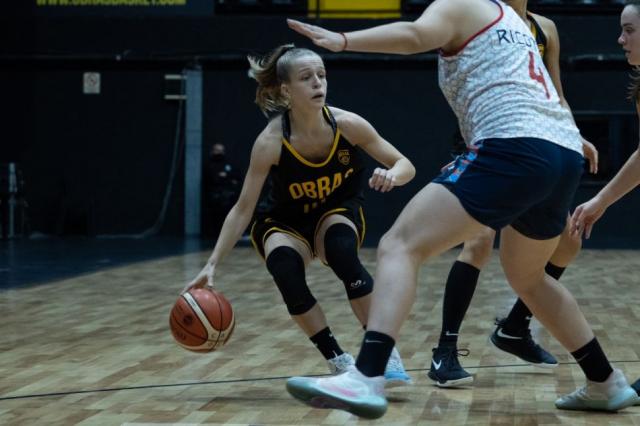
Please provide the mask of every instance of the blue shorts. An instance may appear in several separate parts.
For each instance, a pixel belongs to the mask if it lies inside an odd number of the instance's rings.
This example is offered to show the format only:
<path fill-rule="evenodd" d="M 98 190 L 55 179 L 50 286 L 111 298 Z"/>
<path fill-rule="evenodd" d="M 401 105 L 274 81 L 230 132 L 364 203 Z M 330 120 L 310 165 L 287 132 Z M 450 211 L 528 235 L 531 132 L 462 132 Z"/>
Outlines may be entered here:
<path fill-rule="evenodd" d="M 533 138 L 486 139 L 478 143 L 466 153 L 457 157 L 453 164 L 432 181 L 447 187 L 459 200 L 467 212 L 477 221 L 496 230 L 510 225 L 525 236 L 540 240 L 554 238 L 562 233 L 573 198 L 583 172 L 584 158 L 578 153 L 545 140 Z"/>

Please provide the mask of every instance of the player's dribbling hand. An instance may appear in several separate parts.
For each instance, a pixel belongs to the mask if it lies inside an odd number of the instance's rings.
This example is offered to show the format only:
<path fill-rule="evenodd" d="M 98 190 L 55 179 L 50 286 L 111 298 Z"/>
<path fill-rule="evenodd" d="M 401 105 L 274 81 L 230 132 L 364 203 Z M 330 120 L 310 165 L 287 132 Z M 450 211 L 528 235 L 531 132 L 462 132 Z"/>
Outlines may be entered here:
<path fill-rule="evenodd" d="M 288 26 L 295 31 L 309 38 L 316 45 L 334 52 L 338 52 L 343 50 L 345 46 L 345 38 L 339 33 L 330 31 L 320 27 L 291 19 L 287 19 Z"/>
<path fill-rule="evenodd" d="M 376 168 L 373 173 L 369 180 L 369 184 L 370 188 L 380 192 L 388 192 L 395 187 L 396 178 L 394 174 L 389 170 L 381 168 Z"/>
<path fill-rule="evenodd" d="M 204 287 L 212 289 L 213 287 L 213 277 L 215 269 L 215 266 L 208 261 L 205 266 L 194 279 L 185 286 L 182 291 L 181 294 L 186 292 L 192 288 L 204 288 Z"/>
<path fill-rule="evenodd" d="M 570 227 L 571 235 L 574 236 L 580 236 L 584 234 L 585 238 L 589 238 L 594 224 L 604 213 L 607 207 L 597 197 L 595 197 L 577 207 L 571 217 Z"/>

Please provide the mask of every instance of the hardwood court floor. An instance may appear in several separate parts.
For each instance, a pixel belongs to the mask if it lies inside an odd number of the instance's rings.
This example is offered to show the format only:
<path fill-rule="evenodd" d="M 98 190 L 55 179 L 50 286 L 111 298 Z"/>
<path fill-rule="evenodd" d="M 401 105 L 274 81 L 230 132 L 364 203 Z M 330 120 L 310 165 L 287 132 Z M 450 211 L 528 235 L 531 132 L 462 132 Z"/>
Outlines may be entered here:
<path fill-rule="evenodd" d="M 447 253 L 422 268 L 416 304 L 402 331 L 399 348 L 416 385 L 391 391 L 388 414 L 375 422 L 365 421 L 340 411 L 314 410 L 296 402 L 285 392 L 285 379 L 292 375 L 326 374 L 326 365 L 310 342 L 292 323 L 262 262 L 249 248 L 237 248 L 219 269 L 217 287 L 233 302 L 238 326 L 227 347 L 207 355 L 190 353 L 174 344 L 168 329 L 168 313 L 181 287 L 199 270 L 209 253 L 200 252 L 127 265 L 35 287 L 10 289 L 0 292 L 1 331 L 0 348 L 0 425 L 22 425 L 279 424 L 334 425 L 355 424 L 588 425 L 640 425 L 640 406 L 615 415 L 558 411 L 552 405 L 556 397 L 583 383 L 582 374 L 569 355 L 534 322 L 534 334 L 562 363 L 554 372 L 537 370 L 493 349 L 487 341 L 496 315 L 504 315 L 514 299 L 499 268 L 496 254 L 483 274 L 463 327 L 459 345 L 472 351 L 462 362 L 475 376 L 475 385 L 466 389 L 443 390 L 433 386 L 425 376 L 439 332 L 444 279 L 458 251 Z M 633 380 L 640 375 L 640 273 L 640 253 L 636 251 L 585 251 L 565 274 L 562 282 L 574 292 L 610 358 Z M 329 269 L 316 262 L 310 267 L 309 282 L 343 347 L 356 354 L 362 332 L 350 311 L 341 285 Z M 361 253 L 366 265 L 373 271 L 374 251 L 368 248 Z"/>

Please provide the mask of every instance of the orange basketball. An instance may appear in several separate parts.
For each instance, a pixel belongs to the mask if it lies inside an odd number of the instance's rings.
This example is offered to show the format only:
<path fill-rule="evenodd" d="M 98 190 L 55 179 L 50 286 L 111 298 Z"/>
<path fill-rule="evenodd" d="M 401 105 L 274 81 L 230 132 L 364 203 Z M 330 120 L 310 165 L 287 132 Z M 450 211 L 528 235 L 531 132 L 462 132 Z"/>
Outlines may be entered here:
<path fill-rule="evenodd" d="M 171 310 L 169 323 L 172 334 L 178 344 L 186 349 L 197 352 L 210 352 L 220 348 L 228 341 L 234 329 L 235 323 L 234 314 L 230 303 L 221 293 L 211 289 L 201 288 L 193 288 L 182 294 L 178 299 Z"/>

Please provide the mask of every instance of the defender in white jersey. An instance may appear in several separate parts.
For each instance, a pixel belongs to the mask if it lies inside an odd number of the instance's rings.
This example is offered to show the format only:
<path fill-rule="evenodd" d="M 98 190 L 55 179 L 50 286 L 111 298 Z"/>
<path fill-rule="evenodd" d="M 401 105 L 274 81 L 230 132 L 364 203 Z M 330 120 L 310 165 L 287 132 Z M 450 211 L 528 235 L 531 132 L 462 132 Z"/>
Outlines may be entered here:
<path fill-rule="evenodd" d="M 512 8 L 501 3 L 499 15 L 486 30 L 479 33 L 460 50 L 448 53 L 442 52 L 439 58 L 439 85 L 457 117 L 464 140 L 472 147 L 481 140 L 492 138 L 530 137 L 547 140 L 582 154 L 582 139 L 569 111 L 561 105 L 560 100 L 539 53 L 537 42 L 525 24 Z"/>
<path fill-rule="evenodd" d="M 384 366 L 415 297 L 418 269 L 425 260 L 473 237 L 486 226 L 501 231 L 500 256 L 507 280 L 539 320 L 569 352 L 584 354 L 578 361 L 587 378 L 587 386 L 556 401 L 557 408 L 616 411 L 634 404 L 638 397 L 620 370 L 613 370 L 572 295 L 544 272 L 544 267 L 554 250 L 564 226 L 570 204 L 582 171 L 583 159 L 579 134 L 568 111 L 563 110 L 529 31 L 516 14 L 499 0 L 435 0 L 415 22 L 399 22 L 343 34 L 295 21 L 289 21 L 290 27 L 311 39 L 316 44 L 334 51 L 344 50 L 407 54 L 439 49 L 442 55 L 440 77 L 445 94 L 458 117 L 465 140 L 470 143 L 471 152 L 456 168 L 457 172 L 435 180 L 420 191 L 407 205 L 379 245 L 376 279 L 367 330 L 355 367 L 334 378 L 291 378 L 286 387 L 293 396 L 313 406 L 343 409 L 364 417 L 376 418 L 386 413 L 387 403 L 381 384 Z"/>
<path fill-rule="evenodd" d="M 465 243 L 447 276 L 442 305 L 442 322 L 440 335 L 437 346 L 433 350 L 432 361 L 428 376 L 438 387 L 455 387 L 472 384 L 475 378 L 460 365 L 457 355 L 468 356 L 468 349 L 459 350 L 457 346 L 462 323 L 477 286 L 481 271 L 491 258 L 496 232 L 490 228 L 486 228 L 481 233 Z M 490 341 L 496 348 L 513 355 L 523 361 L 540 368 L 555 368 L 558 364 L 556 358 L 537 343 L 532 336 L 530 325 L 533 315 L 522 300 L 518 298 L 505 318 L 496 318 L 496 327 L 491 336 Z M 564 97 L 560 74 L 560 42 L 557 29 L 553 21 L 543 16 L 531 13 L 527 10 L 528 0 L 506 0 L 506 4 L 511 7 L 530 30 L 547 71 L 560 99 L 561 105 L 569 111 L 570 107 Z M 577 255 L 581 248 L 581 239 L 571 236 L 568 221 L 562 233 L 557 247 L 545 267 L 545 272 L 558 281 L 566 268 Z M 598 153 L 594 145 L 583 139 L 582 142 L 585 159 L 589 160 L 589 172 L 597 173 Z M 463 155 L 466 151 L 466 146 L 459 148 L 455 145 L 459 152 L 454 156 Z M 445 167 L 454 167 L 454 162 Z"/>

